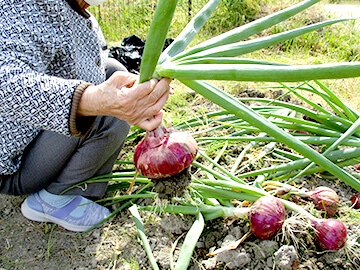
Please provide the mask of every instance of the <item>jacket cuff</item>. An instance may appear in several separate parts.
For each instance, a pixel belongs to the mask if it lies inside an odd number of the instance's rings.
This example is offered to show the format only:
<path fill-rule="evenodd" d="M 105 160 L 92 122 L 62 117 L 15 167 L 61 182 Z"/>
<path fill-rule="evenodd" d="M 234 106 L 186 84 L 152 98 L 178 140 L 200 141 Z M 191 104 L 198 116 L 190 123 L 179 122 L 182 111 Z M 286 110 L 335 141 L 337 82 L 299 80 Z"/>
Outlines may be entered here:
<path fill-rule="evenodd" d="M 74 93 L 73 95 L 70 113 L 69 118 L 69 125 L 70 133 L 72 136 L 81 137 L 85 136 L 91 129 L 93 126 L 95 122 L 96 118 L 96 116 L 78 116 L 77 113 L 79 103 L 82 95 L 85 90 L 88 86 L 93 85 L 92 83 L 89 83 L 85 82 L 87 83 L 82 83 L 76 88 Z"/>

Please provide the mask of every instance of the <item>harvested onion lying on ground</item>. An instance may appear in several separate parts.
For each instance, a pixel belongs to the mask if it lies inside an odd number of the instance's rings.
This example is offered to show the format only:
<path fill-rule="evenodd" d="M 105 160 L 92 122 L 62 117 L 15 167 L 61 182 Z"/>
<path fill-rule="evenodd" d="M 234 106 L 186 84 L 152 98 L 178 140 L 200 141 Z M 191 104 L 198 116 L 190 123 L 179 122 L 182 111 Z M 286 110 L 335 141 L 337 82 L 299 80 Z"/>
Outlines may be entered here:
<path fill-rule="evenodd" d="M 316 209 L 321 210 L 325 212 L 327 217 L 331 217 L 335 215 L 340 204 L 340 200 L 336 192 L 332 189 L 325 186 L 321 186 L 317 187 L 312 190 L 308 191 L 308 190 L 304 191 L 301 189 L 296 188 L 287 184 L 282 183 L 274 181 L 266 181 L 263 185 L 266 190 L 271 190 L 273 195 L 288 197 L 288 195 L 295 195 L 313 202 Z"/>
<path fill-rule="evenodd" d="M 280 229 L 286 218 L 286 213 L 285 208 L 283 204 L 278 198 L 271 196 L 263 196 L 256 200 L 253 205 L 249 208 L 237 208 L 233 210 L 234 217 L 241 218 L 245 216 L 248 216 L 250 222 L 251 228 L 252 233 L 259 238 L 265 240 L 271 239 Z"/>
<path fill-rule="evenodd" d="M 232 216 L 238 218 L 242 218 L 248 216 L 250 223 L 251 228 L 249 232 L 245 234 L 242 238 L 238 240 L 234 243 L 228 246 L 222 247 L 207 254 L 207 256 L 214 256 L 220 253 L 228 250 L 235 249 L 243 242 L 253 233 L 257 237 L 264 240 L 268 240 L 272 238 L 281 228 L 286 218 L 286 213 L 285 208 L 283 204 L 278 198 L 271 196 L 266 196 L 258 198 L 252 206 L 248 208 L 244 207 L 232 209 Z"/>
<path fill-rule="evenodd" d="M 285 220 L 286 216 L 285 208 L 281 201 L 274 197 L 270 196 L 265 196 L 258 199 L 251 207 L 249 217 L 252 231 L 254 235 L 264 240 L 267 240 L 273 237 L 281 227 Z"/>
<path fill-rule="evenodd" d="M 334 219 L 316 218 L 301 206 L 294 203 L 286 200 L 282 200 L 282 201 L 286 208 L 290 209 L 294 211 L 302 216 L 307 218 L 310 222 L 315 232 L 315 239 L 317 246 L 323 249 L 328 250 L 337 250 L 343 247 L 347 241 L 347 231 L 345 226 L 340 220 Z"/>
<path fill-rule="evenodd" d="M 328 250 L 337 250 L 343 247 L 347 239 L 347 232 L 346 228 L 343 223 L 339 220 L 335 219 L 313 219 L 312 222 L 315 229 L 315 239 L 318 246 L 323 249 Z"/>
<path fill-rule="evenodd" d="M 316 209 L 325 211 L 327 216 L 330 217 L 334 216 L 336 214 L 340 201 L 338 196 L 336 192 L 330 188 L 322 186 L 315 188 L 315 189 L 305 193 L 304 195 L 315 204 Z"/>

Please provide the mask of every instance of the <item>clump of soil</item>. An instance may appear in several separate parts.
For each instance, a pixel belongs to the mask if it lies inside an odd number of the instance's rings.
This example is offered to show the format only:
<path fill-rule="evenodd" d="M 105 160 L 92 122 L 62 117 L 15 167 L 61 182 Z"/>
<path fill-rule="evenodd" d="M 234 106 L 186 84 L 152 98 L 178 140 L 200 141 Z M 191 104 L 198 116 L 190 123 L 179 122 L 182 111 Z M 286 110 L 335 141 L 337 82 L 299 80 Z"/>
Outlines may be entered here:
<path fill-rule="evenodd" d="M 179 197 L 183 196 L 185 191 L 187 187 L 191 182 L 191 176 L 189 167 L 179 173 L 172 176 L 160 179 L 151 179 L 151 181 L 154 185 L 154 189 L 158 194 L 159 199 L 171 200 L 171 199 L 175 197 Z"/>

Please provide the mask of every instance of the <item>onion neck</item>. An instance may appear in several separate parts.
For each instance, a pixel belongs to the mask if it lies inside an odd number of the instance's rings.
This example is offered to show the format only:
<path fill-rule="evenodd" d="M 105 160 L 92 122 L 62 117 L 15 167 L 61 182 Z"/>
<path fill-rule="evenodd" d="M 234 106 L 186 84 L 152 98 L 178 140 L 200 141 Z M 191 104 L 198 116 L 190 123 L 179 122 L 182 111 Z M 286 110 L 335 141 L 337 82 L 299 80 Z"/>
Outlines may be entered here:
<path fill-rule="evenodd" d="M 159 126 L 151 131 L 147 131 L 146 134 L 146 143 L 149 147 L 153 148 L 159 146 L 163 143 L 165 136 L 166 138 L 167 130 L 163 124 L 162 124 Z"/>
<path fill-rule="evenodd" d="M 301 206 L 298 205 L 294 203 L 287 200 L 281 199 L 280 200 L 284 205 L 287 209 L 293 210 L 295 212 L 299 214 L 301 214 L 307 218 L 312 222 L 315 223 L 318 218 L 317 218 L 312 215 Z"/>
<path fill-rule="evenodd" d="M 152 135 L 150 136 L 154 136 L 156 138 L 163 138 L 165 136 L 166 132 L 167 131 L 165 127 L 162 122 L 162 124 L 161 124 L 155 129 L 147 133 L 151 133 Z"/>

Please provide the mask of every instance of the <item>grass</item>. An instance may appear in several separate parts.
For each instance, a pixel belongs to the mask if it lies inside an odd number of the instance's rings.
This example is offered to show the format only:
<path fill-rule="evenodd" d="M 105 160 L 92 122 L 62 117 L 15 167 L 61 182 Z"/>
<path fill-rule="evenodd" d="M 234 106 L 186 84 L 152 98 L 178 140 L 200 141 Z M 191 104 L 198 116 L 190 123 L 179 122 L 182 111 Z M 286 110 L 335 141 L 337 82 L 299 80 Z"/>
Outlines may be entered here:
<path fill-rule="evenodd" d="M 155 10 L 157 1 L 153 0 L 148 1 L 142 0 L 110 0 L 98 7 L 90 7 L 89 9 L 97 19 L 103 31 L 107 41 L 111 45 L 119 44 L 123 38 L 135 34 L 145 39 L 148 32 L 151 20 Z M 353 21 L 321 30 L 284 43 L 280 46 L 275 47 L 270 50 L 277 54 L 278 50 L 287 52 L 293 54 L 287 58 L 296 60 L 293 56 L 306 53 L 313 54 L 317 56 L 324 55 L 338 61 L 346 60 L 353 61 L 359 57 L 359 50 L 357 45 L 360 37 L 357 35 L 356 22 Z M 281 1 L 268 0 L 264 1 L 236 0 L 227 0 L 222 2 L 202 30 L 199 36 L 195 38 L 195 43 L 205 40 L 212 36 L 219 34 L 236 27 L 288 6 L 298 1 L 285 0 Z M 268 30 L 269 32 L 262 34 L 276 33 L 293 28 L 324 20 L 327 14 L 320 14 L 322 8 L 323 2 L 310 9 L 305 11 L 299 15 Z M 183 28 L 190 19 L 188 13 L 189 3 L 185 0 L 180 0 L 174 18 L 174 20 L 169 33 L 169 37 L 175 37 Z M 208 1 L 202 0 L 192 1 L 192 6 L 191 14 L 194 14 Z M 343 49 L 348 47 L 348 51 Z"/>
<path fill-rule="evenodd" d="M 293 61 L 297 63 L 302 63 L 301 56 L 306 56 L 306 63 L 317 64 L 332 62 L 349 61 L 359 61 L 360 54 L 360 50 L 357 45 L 360 39 L 358 33 L 359 25 L 357 21 L 353 20 L 335 25 L 306 34 L 293 40 L 287 41 L 271 48 L 266 51 L 278 54 L 285 51 L 285 59 Z M 273 34 L 288 30 L 292 28 L 302 26 L 317 21 L 320 17 L 316 17 L 321 10 L 317 8 L 311 12 L 316 14 L 305 14 L 311 20 L 298 16 L 289 22 L 281 24 L 272 28 L 272 32 Z M 322 20 L 329 16 L 322 15 L 320 18 Z"/>

